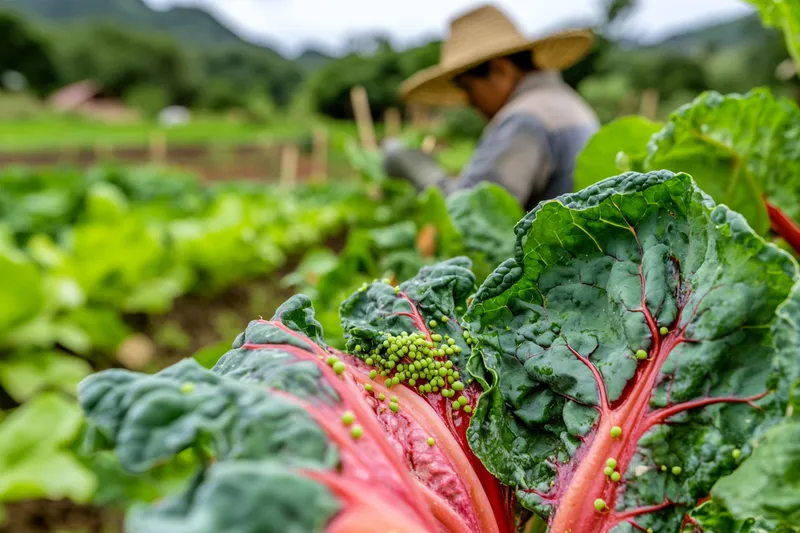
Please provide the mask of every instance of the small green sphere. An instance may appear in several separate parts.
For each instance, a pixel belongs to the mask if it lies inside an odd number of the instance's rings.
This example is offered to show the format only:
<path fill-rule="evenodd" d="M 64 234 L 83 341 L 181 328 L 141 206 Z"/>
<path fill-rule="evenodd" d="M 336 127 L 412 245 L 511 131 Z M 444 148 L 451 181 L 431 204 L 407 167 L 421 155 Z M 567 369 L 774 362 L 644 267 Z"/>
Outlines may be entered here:
<path fill-rule="evenodd" d="M 606 509 L 606 502 L 602 499 L 599 498 L 594 501 L 594 506 L 597 511 L 602 511 Z"/>
<path fill-rule="evenodd" d="M 463 407 L 463 411 L 469 414 L 470 413 L 472 412 L 472 408 L 470 405 L 466 405 Z"/>
<path fill-rule="evenodd" d="M 429 437 L 427 440 L 428 445 L 431 447 L 433 447 L 435 444 L 435 440 L 433 437 Z"/>
<path fill-rule="evenodd" d="M 379 396 L 379 400 L 381 401 L 385 400 L 385 397 L 384 393 L 380 393 Z"/>
<path fill-rule="evenodd" d="M 340 375 L 345 371 L 346 367 L 345 363 L 341 361 L 337 361 L 337 362 L 333 364 L 333 369 L 335 373 Z"/>
<path fill-rule="evenodd" d="M 358 425 L 354 425 L 351 430 L 351 436 L 355 439 L 359 439 L 363 434 L 363 430 L 362 426 Z"/>
<path fill-rule="evenodd" d="M 462 391 L 464 388 L 465 387 L 463 382 L 459 381 L 455 381 L 452 385 L 453 390 L 458 391 Z"/>
<path fill-rule="evenodd" d="M 732 452 L 732 456 L 735 460 L 740 458 L 741 454 L 741 450 L 739 449 L 734 449 Z"/>
<path fill-rule="evenodd" d="M 192 382 L 184 382 L 180 387 L 180 392 L 184 394 L 189 394 L 195 391 L 195 384 Z"/>
<path fill-rule="evenodd" d="M 614 471 L 614 469 L 608 466 L 604 468 L 604 473 L 606 476 L 610 476 Z"/>
<path fill-rule="evenodd" d="M 458 401 L 462 406 L 467 404 L 468 403 L 468 399 L 464 396 L 460 396 L 458 399 Z"/>
<path fill-rule="evenodd" d="M 441 321 L 446 323 L 447 321 L 448 323 L 449 318 L 446 316 L 442 316 L 441 319 Z"/>
<path fill-rule="evenodd" d="M 369 376 L 371 379 L 375 379 L 377 376 L 377 371 L 375 370 L 371 370 L 369 374 Z"/>
<path fill-rule="evenodd" d="M 368 383 L 369 384 L 365 384 L 364 387 L 367 392 L 371 392 L 373 391 L 373 387 L 372 385 Z"/>
<path fill-rule="evenodd" d="M 610 435 L 614 438 L 619 438 L 622 434 L 622 428 L 618 426 L 613 426 L 610 431 Z"/>
<path fill-rule="evenodd" d="M 366 359 L 365 362 L 368 366 L 372 366 L 374 363 L 374 362 L 373 358 L 370 357 Z"/>
<path fill-rule="evenodd" d="M 676 475 L 680 475 L 682 471 L 682 468 L 679 466 L 673 466 L 671 470 L 672 474 L 678 476 Z"/>
<path fill-rule="evenodd" d="M 617 464 L 617 463 L 616 459 L 612 458 L 609 458 L 608 460 L 607 458 L 606 465 L 609 467 L 613 469 L 616 468 Z"/>
<path fill-rule="evenodd" d="M 430 320 L 429 323 L 429 327 L 433 328 L 437 326 L 438 324 L 436 320 Z"/>
<path fill-rule="evenodd" d="M 660 334 L 663 336 L 667 335 L 669 331 L 667 327 L 663 327 L 663 325 L 660 329 Z"/>
<path fill-rule="evenodd" d="M 399 410 L 399 406 L 397 403 L 391 402 L 389 405 L 390 410 L 393 412 L 397 413 Z"/>
<path fill-rule="evenodd" d="M 642 360 L 646 359 L 648 354 L 647 353 L 645 350 L 641 349 L 639 349 L 636 353 L 636 355 L 637 359 Z"/>
<path fill-rule="evenodd" d="M 621 478 L 621 477 L 620 473 L 615 471 L 610 475 L 610 479 L 614 482 L 619 482 Z"/>
<path fill-rule="evenodd" d="M 355 418 L 355 417 L 354 413 L 350 411 L 347 411 L 342 414 L 342 422 L 345 426 L 349 426 L 350 425 L 354 422 Z"/>
<path fill-rule="evenodd" d="M 458 410 L 461 408 L 461 404 L 457 401 L 452 402 L 452 406 L 453 410 Z"/>

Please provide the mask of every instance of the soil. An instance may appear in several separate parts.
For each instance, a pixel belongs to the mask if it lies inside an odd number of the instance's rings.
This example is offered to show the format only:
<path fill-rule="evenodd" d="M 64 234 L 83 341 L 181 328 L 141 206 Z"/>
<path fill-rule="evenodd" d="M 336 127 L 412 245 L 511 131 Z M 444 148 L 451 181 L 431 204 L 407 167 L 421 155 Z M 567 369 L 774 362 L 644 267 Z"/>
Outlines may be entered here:
<path fill-rule="evenodd" d="M 18 503 L 6 504 L 5 509 L 7 516 L 6 524 L 0 528 L 0 533 L 121 533 L 123 521 L 122 513 L 118 511 L 77 504 L 67 500 L 54 501 L 44 500 L 33 500 Z"/>

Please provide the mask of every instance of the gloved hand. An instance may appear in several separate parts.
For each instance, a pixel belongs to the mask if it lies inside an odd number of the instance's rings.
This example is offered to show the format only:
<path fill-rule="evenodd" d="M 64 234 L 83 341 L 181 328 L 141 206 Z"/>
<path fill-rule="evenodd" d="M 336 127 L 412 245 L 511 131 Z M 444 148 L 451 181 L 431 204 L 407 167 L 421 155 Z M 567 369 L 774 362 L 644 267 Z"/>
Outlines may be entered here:
<path fill-rule="evenodd" d="M 408 148 L 397 138 L 390 138 L 385 140 L 382 147 L 384 155 L 383 160 L 384 169 L 390 177 L 407 179 L 413 183 L 420 189 L 424 189 L 430 186 L 435 186 L 447 179 L 447 174 L 440 168 L 435 160 L 420 150 Z"/>

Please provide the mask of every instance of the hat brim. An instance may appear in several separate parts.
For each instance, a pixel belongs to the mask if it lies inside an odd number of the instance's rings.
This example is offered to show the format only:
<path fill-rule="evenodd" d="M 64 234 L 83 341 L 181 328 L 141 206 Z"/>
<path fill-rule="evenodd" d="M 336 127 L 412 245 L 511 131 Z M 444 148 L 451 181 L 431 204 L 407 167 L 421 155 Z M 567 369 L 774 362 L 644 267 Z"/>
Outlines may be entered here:
<path fill-rule="evenodd" d="M 465 105 L 469 102 L 466 93 L 452 82 L 453 78 L 489 60 L 529 50 L 533 53 L 534 63 L 540 70 L 564 70 L 574 65 L 588 54 L 594 44 L 594 34 L 588 30 L 574 30 L 561 32 L 542 38 L 532 40 L 511 48 L 491 52 L 477 57 L 460 65 L 447 68 L 437 65 L 418 72 L 403 83 L 400 88 L 400 95 L 406 102 L 435 106 L 452 106 Z"/>

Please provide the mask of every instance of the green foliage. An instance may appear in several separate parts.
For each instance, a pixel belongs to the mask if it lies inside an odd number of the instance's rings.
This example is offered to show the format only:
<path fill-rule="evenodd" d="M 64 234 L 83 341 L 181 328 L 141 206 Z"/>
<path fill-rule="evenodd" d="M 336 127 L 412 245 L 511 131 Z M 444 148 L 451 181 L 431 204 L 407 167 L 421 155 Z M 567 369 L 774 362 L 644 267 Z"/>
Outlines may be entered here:
<path fill-rule="evenodd" d="M 776 319 L 779 307 L 789 297 L 799 270 L 794 260 L 756 235 L 740 215 L 712 202 L 687 174 L 655 173 L 617 175 L 579 192 L 540 204 L 518 224 L 516 255 L 498 267 L 478 291 L 465 318 L 481 352 L 469 363 L 474 375 L 487 386 L 468 434 L 472 447 L 490 471 L 516 490 L 520 504 L 550 518 L 553 529 L 577 530 L 579 524 L 601 532 L 625 512 L 668 501 L 689 506 L 708 493 L 715 481 L 735 469 L 734 448 L 749 454 L 763 433 L 782 419 L 788 402 L 786 386 L 774 390 L 776 380 L 792 380 L 798 369 L 796 356 L 782 368 L 775 367 L 777 348 L 797 351 L 797 344 L 773 347 L 772 342 L 786 323 Z M 684 512 L 668 505 L 659 512 L 643 513 L 636 523 L 660 531 L 675 531 Z M 603 474 L 606 458 L 611 458 L 625 484 L 618 488 Z M 592 502 L 599 498 L 606 502 L 613 513 L 597 513 Z M 616 438 L 610 429 L 617 424 L 622 427 Z"/>
<path fill-rule="evenodd" d="M 77 436 L 82 423 L 82 418 L 79 407 L 72 402 L 56 393 L 42 393 L 12 413 L 0 423 L 0 501 L 9 502 L 31 499 L 54 499 L 69 498 L 78 502 L 88 502 L 96 489 L 96 480 L 92 473 L 71 454 L 68 447 Z"/>
<path fill-rule="evenodd" d="M 770 528 L 800 528 L 800 453 L 800 422 L 788 422 L 769 431 L 759 442 L 752 455 L 733 474 L 719 480 L 712 489 L 713 500 L 729 511 L 734 518 L 741 521 L 758 518 L 770 524 Z"/>
<path fill-rule="evenodd" d="M 42 95 L 55 88 L 58 82 L 58 75 L 51 45 L 44 34 L 33 28 L 20 18 L 8 13 L 0 13 L 0 64 L 3 72 L 13 70 L 22 73 L 35 93 Z"/>
<path fill-rule="evenodd" d="M 765 25 L 777 27 L 783 31 L 787 47 L 796 63 L 800 63 L 800 6 L 795 2 L 791 0 L 746 0 L 758 9 Z"/>
<path fill-rule="evenodd" d="M 350 96 L 351 88 L 357 85 L 364 86 L 369 96 L 371 109 L 375 119 L 381 120 L 385 111 L 391 107 L 397 107 L 401 104 L 397 90 L 401 82 L 417 71 L 437 63 L 439 56 L 439 43 L 431 43 L 422 47 L 398 53 L 387 43 L 378 43 L 377 51 L 370 55 L 355 53 L 331 61 L 322 67 L 309 81 L 312 99 L 316 110 L 334 118 L 349 119 L 353 117 Z"/>
<path fill-rule="evenodd" d="M 649 127 L 641 125 L 640 119 L 631 119 L 607 126 L 594 136 L 586 150 L 579 158 L 576 170 L 576 185 L 585 186 L 610 176 L 615 160 L 622 163 L 621 169 L 647 170 L 666 169 L 690 172 L 701 187 L 717 201 L 741 212 L 757 232 L 767 236 L 770 225 L 765 206 L 761 199 L 763 195 L 792 219 L 797 220 L 800 216 L 797 199 L 800 195 L 800 172 L 797 168 L 796 141 L 800 125 L 800 109 L 790 100 L 774 98 L 767 90 L 755 90 L 745 95 L 722 95 L 713 92 L 705 93 L 692 102 L 674 112 L 662 130 L 648 138 Z"/>

